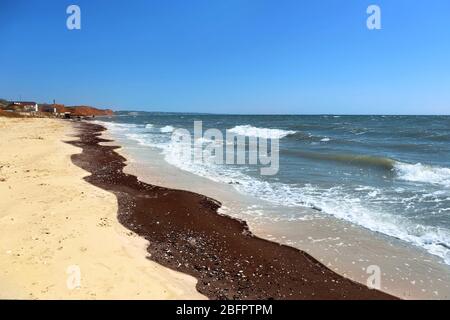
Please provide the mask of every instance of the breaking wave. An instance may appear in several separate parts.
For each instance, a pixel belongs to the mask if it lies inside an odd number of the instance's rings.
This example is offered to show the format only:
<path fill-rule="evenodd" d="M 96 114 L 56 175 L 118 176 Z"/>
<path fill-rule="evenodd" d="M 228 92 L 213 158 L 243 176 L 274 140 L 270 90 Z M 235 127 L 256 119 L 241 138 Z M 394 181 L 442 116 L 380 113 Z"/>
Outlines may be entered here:
<path fill-rule="evenodd" d="M 227 130 L 227 131 L 243 136 L 249 136 L 262 138 L 269 139 L 280 139 L 285 137 L 296 133 L 296 131 L 293 131 L 278 129 L 262 128 L 254 127 L 250 125 L 240 125 Z"/>
<path fill-rule="evenodd" d="M 137 142 L 141 145 L 160 149 L 167 162 L 181 169 L 206 178 L 229 185 L 244 194 L 253 196 L 263 203 L 267 201 L 271 205 L 294 208 L 304 206 L 319 209 L 325 214 L 354 223 L 370 230 L 400 239 L 425 249 L 432 254 L 440 257 L 450 265 L 450 231 L 446 224 L 436 224 L 427 220 L 426 216 L 422 219 L 415 219 L 415 215 L 420 216 L 426 203 L 426 214 L 433 214 L 435 219 L 444 219 L 448 215 L 450 196 L 450 168 L 428 164 L 426 159 L 421 163 L 413 157 L 411 159 L 386 152 L 392 158 L 365 154 L 368 149 L 354 149 L 355 154 L 347 153 L 346 149 L 336 147 L 340 141 L 347 141 L 330 133 L 320 132 L 309 134 L 300 128 L 296 131 L 273 129 L 243 125 L 233 127 L 234 123 L 224 126 L 232 133 L 244 136 L 279 139 L 294 135 L 288 142 L 295 143 L 309 139 L 328 143 L 319 144 L 317 148 L 307 149 L 310 144 L 299 144 L 300 148 L 294 149 L 289 145 L 284 145 L 280 157 L 301 157 L 313 160 L 311 163 L 319 165 L 324 160 L 357 167 L 364 175 L 371 168 L 379 171 L 370 171 L 370 175 L 381 174 L 388 183 L 384 184 L 372 184 L 364 181 L 357 185 L 347 184 L 330 174 L 336 181 L 333 185 L 321 185 L 317 183 L 303 183 L 299 176 L 296 183 L 286 183 L 282 180 L 267 181 L 240 167 L 216 165 L 210 161 L 198 164 L 183 160 L 180 156 L 182 145 L 170 142 L 170 134 L 176 129 L 170 125 L 165 126 L 145 124 L 149 122 L 159 123 L 151 118 L 138 124 L 108 122 L 106 126 L 115 132 Z M 206 145 L 217 142 L 202 137 L 199 141 Z M 399 143 L 409 146 L 409 142 L 394 141 L 397 151 Z M 179 127 L 179 123 L 167 121 L 175 124 Z M 354 142 L 353 146 L 361 145 Z M 411 212 L 410 217 L 405 212 Z M 245 119 L 239 123 L 246 123 Z M 393 158 L 406 160 L 400 161 Z M 293 216 L 288 218 L 297 219 Z"/>
<path fill-rule="evenodd" d="M 434 184 L 441 185 L 446 187 L 450 187 L 450 168 L 446 168 L 426 165 L 420 163 L 414 164 L 409 164 L 405 163 L 397 162 L 394 168 L 399 178 L 400 179 L 413 182 L 417 182 Z"/>
<path fill-rule="evenodd" d="M 173 132 L 175 128 L 172 126 L 169 125 L 165 126 L 161 128 L 160 127 L 160 132 L 165 133 L 169 133 Z"/>

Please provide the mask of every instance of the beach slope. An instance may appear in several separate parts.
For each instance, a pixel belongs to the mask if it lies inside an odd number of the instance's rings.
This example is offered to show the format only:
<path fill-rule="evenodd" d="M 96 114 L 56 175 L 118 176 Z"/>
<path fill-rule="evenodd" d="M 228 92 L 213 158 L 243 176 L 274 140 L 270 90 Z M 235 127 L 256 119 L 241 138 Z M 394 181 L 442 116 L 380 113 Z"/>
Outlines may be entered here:
<path fill-rule="evenodd" d="M 117 222 L 118 200 L 113 194 L 96 187 L 82 179 L 90 174 L 72 163 L 71 156 L 82 150 L 62 141 L 72 139 L 73 129 L 72 123 L 53 119 L 12 119 L 0 117 L 0 298 L 17 299 L 204 299 L 196 290 L 196 279 L 161 266 L 145 258 L 147 242 Z"/>
<path fill-rule="evenodd" d="M 303 251 L 256 237 L 250 231 L 246 223 L 218 213 L 221 204 L 217 201 L 200 194 L 182 190 L 171 189 L 145 183 L 136 176 L 125 173 L 126 159 L 115 151 L 120 147 L 108 144 L 112 141 L 101 137 L 106 129 L 100 125 L 89 123 L 78 123 L 78 140 L 70 142 L 84 151 L 72 157 L 73 163 L 92 173 L 85 180 L 96 186 L 114 193 L 118 199 L 118 220 L 126 227 L 149 241 L 148 251 L 152 260 L 172 269 L 191 275 L 199 279 L 197 290 L 212 299 L 371 299 L 394 299 L 394 297 L 352 281 L 337 274 Z"/>

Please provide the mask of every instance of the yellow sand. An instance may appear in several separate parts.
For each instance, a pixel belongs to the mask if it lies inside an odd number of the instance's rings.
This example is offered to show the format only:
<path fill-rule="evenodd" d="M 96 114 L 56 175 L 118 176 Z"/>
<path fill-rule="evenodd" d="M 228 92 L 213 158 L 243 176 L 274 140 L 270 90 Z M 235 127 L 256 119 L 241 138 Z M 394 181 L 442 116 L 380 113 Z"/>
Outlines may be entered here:
<path fill-rule="evenodd" d="M 75 138 L 67 136 L 75 132 L 70 122 L 52 119 L 12 119 L 0 118 L 0 298 L 52 299 L 205 299 L 195 289 L 196 280 L 192 277 L 172 271 L 146 259 L 146 241 L 123 227 L 117 221 L 117 201 L 114 195 L 89 184 L 81 179 L 89 173 L 72 164 L 70 154 L 80 153 L 81 149 L 68 145 L 62 141 Z"/>

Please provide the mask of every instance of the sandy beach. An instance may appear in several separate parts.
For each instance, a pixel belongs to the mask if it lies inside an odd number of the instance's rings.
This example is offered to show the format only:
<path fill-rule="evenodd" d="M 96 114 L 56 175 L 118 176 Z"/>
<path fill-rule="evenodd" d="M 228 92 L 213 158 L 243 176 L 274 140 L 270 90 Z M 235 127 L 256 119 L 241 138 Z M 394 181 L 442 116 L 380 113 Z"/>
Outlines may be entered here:
<path fill-rule="evenodd" d="M 250 316 L 301 313 L 300 305 L 311 300 L 387 300 L 391 301 L 450 300 L 450 89 L 450 46 L 443 40 L 450 38 L 449 0 L 408 4 L 398 1 L 375 3 L 345 3 L 286 1 L 171 1 L 103 2 L 9 1 L 1 1 L 2 38 L 0 89 L 0 302 L 44 304 L 46 300 L 97 303 L 102 301 L 141 300 L 150 311 L 179 317 Z"/>
<path fill-rule="evenodd" d="M 96 187 L 82 179 L 90 174 L 72 163 L 71 156 L 82 151 L 62 141 L 73 139 L 74 129 L 70 122 L 52 119 L 9 119 L 0 117 L 0 232 L 0 298 L 5 299 L 206 299 L 195 290 L 197 279 L 166 268 L 146 258 L 147 241 L 122 226 L 117 219 L 118 201 L 113 194 Z"/>
<path fill-rule="evenodd" d="M 0 125 L 2 154 L 0 160 L 0 191 L 2 195 L 0 206 L 1 298 L 18 299 L 309 299 L 391 299 L 392 297 L 349 280 L 335 273 L 304 252 L 253 236 L 244 222 L 217 214 L 220 204 L 216 201 L 199 194 L 149 185 L 122 171 L 126 161 L 107 141 L 99 137 L 104 129 L 97 125 L 50 119 L 0 119 Z"/>
<path fill-rule="evenodd" d="M 393 299 L 394 297 L 350 280 L 334 272 L 303 251 L 254 236 L 245 222 L 219 213 L 221 205 L 218 201 L 193 192 L 166 188 L 146 183 L 123 171 L 127 160 L 115 151 L 119 146 L 104 144 L 112 141 L 100 137 L 106 129 L 102 126 L 90 123 L 78 123 L 78 139 L 70 143 L 82 148 L 83 152 L 72 157 L 74 163 L 93 174 L 85 178 L 91 184 L 112 192 L 117 196 L 119 205 L 118 216 L 120 223 L 150 241 L 147 249 L 152 260 L 172 269 L 195 276 L 198 280 L 197 290 L 212 299 Z"/>

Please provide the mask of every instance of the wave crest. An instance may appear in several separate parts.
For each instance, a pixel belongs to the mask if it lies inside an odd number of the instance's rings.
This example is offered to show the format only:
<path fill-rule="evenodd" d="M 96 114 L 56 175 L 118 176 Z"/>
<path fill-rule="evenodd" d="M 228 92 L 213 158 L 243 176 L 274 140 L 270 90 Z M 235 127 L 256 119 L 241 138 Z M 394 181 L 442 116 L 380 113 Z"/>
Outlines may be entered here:
<path fill-rule="evenodd" d="M 172 126 L 169 125 L 165 126 L 161 128 L 160 127 L 160 132 L 165 133 L 169 133 L 173 132 L 175 128 Z"/>
<path fill-rule="evenodd" d="M 418 182 L 436 184 L 445 186 L 450 188 L 450 168 L 436 167 L 434 166 L 424 165 L 420 163 L 414 164 L 409 164 L 405 163 L 397 162 L 394 168 L 400 179 L 413 182 Z"/>
<path fill-rule="evenodd" d="M 280 139 L 285 137 L 296 133 L 296 131 L 293 131 L 278 129 L 262 128 L 254 127 L 250 125 L 240 125 L 227 130 L 227 131 L 243 136 L 249 136 L 262 138 L 269 139 Z"/>

